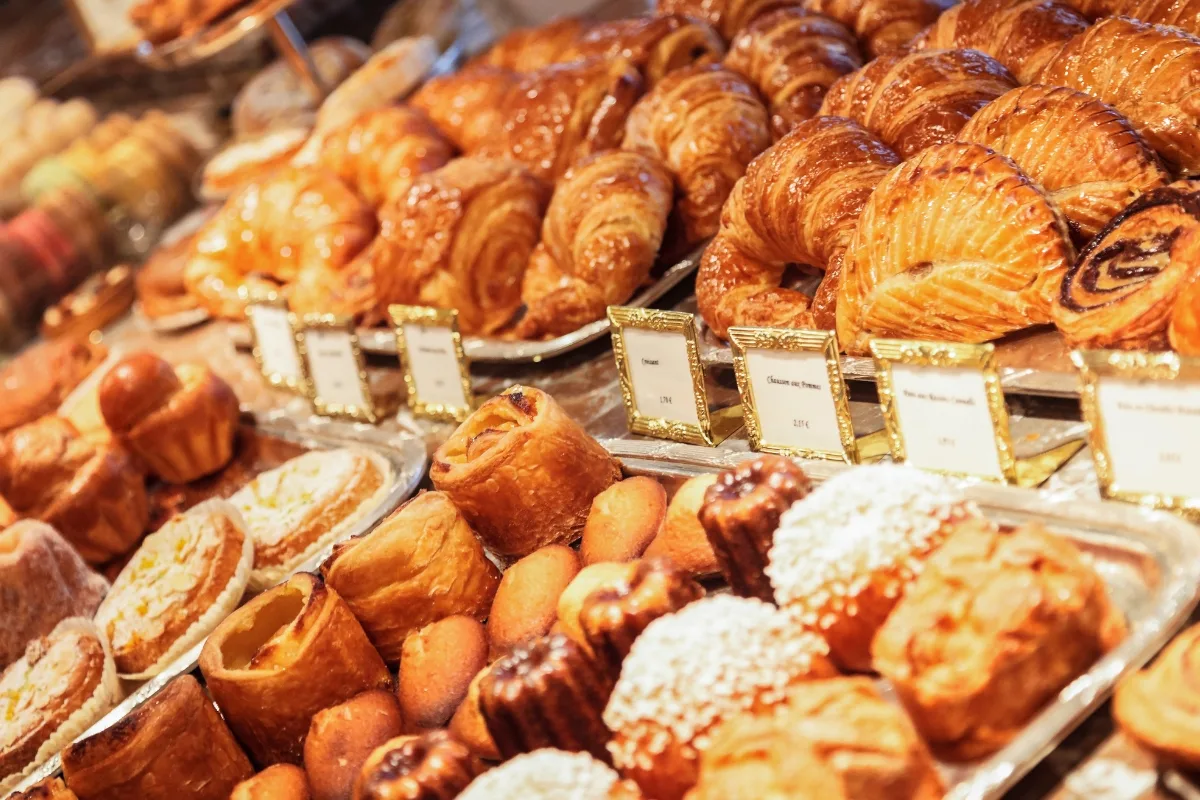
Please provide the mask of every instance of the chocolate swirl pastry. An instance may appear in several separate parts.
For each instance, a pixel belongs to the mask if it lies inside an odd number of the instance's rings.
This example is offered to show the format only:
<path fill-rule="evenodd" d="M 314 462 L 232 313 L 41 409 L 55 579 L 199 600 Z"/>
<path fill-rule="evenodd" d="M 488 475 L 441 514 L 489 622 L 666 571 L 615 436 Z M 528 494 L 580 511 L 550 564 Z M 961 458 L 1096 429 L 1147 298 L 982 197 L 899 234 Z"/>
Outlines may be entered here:
<path fill-rule="evenodd" d="M 412 800 L 454 800 L 484 769 L 484 765 L 466 746 L 446 731 L 438 730 L 418 736 L 404 736 L 393 739 L 373 750 L 354 785 L 354 800 L 391 800 L 395 798 L 408 798 Z"/>
<path fill-rule="evenodd" d="M 1163 350 L 1169 348 L 1168 329 L 1182 290 L 1200 271 L 1200 181 L 1182 180 L 1144 194 L 1125 209 L 1083 250 L 1077 262 L 1066 272 L 1053 312 L 1053 320 L 1072 347 Z"/>

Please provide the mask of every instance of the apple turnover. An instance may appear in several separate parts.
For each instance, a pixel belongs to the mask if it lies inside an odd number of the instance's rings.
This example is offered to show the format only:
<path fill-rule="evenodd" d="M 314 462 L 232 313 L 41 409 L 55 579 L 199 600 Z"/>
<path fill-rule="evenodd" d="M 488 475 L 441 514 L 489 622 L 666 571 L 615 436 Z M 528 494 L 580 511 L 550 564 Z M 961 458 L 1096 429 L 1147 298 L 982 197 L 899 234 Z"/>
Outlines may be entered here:
<path fill-rule="evenodd" d="M 119 672 L 124 678 L 141 679 L 152 677 L 197 644 L 236 608 L 246 588 L 253 562 L 253 544 L 236 509 L 224 500 L 209 500 L 172 519 L 145 540 L 121 572 L 96 615 L 96 624 L 110 643 Z"/>
<path fill-rule="evenodd" d="M 254 543 L 254 565 L 249 584 L 251 591 L 260 591 L 273 585 L 333 542 L 346 537 L 352 527 L 374 508 L 391 488 L 393 477 L 390 464 L 381 456 L 365 449 L 343 448 L 333 450 L 308 452 L 260 475 L 228 499 L 240 513 Z"/>

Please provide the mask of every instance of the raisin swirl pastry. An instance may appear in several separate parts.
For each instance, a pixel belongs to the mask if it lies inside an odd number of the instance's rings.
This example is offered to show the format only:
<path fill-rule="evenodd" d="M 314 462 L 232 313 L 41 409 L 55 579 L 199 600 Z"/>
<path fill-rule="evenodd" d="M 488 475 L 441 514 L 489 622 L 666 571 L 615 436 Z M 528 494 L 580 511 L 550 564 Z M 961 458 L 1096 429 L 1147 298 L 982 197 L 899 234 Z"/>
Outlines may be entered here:
<path fill-rule="evenodd" d="M 479 695 L 480 707 L 488 729 L 501 755 L 505 759 L 546 747 L 576 752 L 585 752 L 608 762 L 606 747 L 610 734 L 601 717 L 616 679 L 591 660 L 581 647 L 564 634 L 553 634 L 514 648 L 509 655 L 495 663 L 481 681 Z"/>
<path fill-rule="evenodd" d="M 805 497 L 813 488 L 808 476 L 790 459 L 772 455 L 763 455 L 718 475 L 716 483 L 708 489 L 699 516 L 724 575 L 735 594 L 773 602 L 774 592 L 765 572 L 775 531 L 784 512 L 795 502 Z"/>
<path fill-rule="evenodd" d="M 1180 181 L 1141 196 L 1122 212 L 1086 247 L 1064 277 L 1053 311 L 1054 321 L 1072 347 L 1127 349 L 1166 349 L 1169 344 L 1169 327 L 1179 301 L 1181 289 L 1200 272 L 1200 181 Z"/>
<path fill-rule="evenodd" d="M 402 736 L 389 741 L 374 750 L 365 762 L 354 787 L 353 800 L 454 800 L 484 769 L 484 765 L 474 753 L 447 731 L 437 730 L 418 736 Z"/>

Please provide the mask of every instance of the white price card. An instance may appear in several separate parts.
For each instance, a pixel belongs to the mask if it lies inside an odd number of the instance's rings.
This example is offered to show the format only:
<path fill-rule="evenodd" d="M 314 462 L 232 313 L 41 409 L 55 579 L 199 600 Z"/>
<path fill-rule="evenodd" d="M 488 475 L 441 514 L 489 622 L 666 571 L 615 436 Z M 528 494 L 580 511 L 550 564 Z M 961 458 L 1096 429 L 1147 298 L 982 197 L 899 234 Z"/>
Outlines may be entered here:
<path fill-rule="evenodd" d="M 312 401 L 317 413 L 327 416 L 344 417 L 374 423 L 377 418 L 366 377 L 365 364 L 350 320 L 318 316 L 306 316 L 302 334 L 312 388 Z"/>
<path fill-rule="evenodd" d="M 261 372 L 270 385 L 289 389 L 302 394 L 307 394 L 308 384 L 304 361 L 299 351 L 295 318 L 284 304 L 256 303 L 247 306 L 246 313 L 253 339 L 253 354 Z"/>
<path fill-rule="evenodd" d="M 634 403 L 640 415 L 697 425 L 700 421 L 696 404 L 686 338 L 678 333 L 631 328 L 625 331 L 626 358 L 632 385 Z"/>
<path fill-rule="evenodd" d="M 457 321 L 457 311 L 415 306 L 392 305 L 389 309 L 397 339 L 397 348 L 408 392 L 408 405 L 417 416 L 453 421 L 463 421 L 473 408 L 469 370 Z"/>

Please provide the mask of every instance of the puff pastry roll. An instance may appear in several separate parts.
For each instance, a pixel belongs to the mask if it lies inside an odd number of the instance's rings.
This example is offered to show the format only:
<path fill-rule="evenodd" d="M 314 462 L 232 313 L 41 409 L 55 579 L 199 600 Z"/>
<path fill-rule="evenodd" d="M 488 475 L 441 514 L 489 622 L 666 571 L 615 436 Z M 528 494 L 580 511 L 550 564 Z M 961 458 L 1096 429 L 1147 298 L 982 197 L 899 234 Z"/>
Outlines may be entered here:
<path fill-rule="evenodd" d="M 482 66 L 432 78 L 424 83 L 408 100 L 409 105 L 425 113 L 442 133 L 459 149 L 468 153 L 476 151 L 504 124 L 506 99 L 510 90 L 520 77 L 516 72 L 499 67 Z"/>
<path fill-rule="evenodd" d="M 752 159 L 771 144 L 768 115 L 755 89 L 740 74 L 713 64 L 679 70 L 666 77 L 634 107 L 627 121 L 623 148 L 654 157 L 665 163 L 676 178 L 680 195 L 676 209 L 684 237 L 689 244 L 700 241 L 716 233 L 722 204 Z"/>
<path fill-rule="evenodd" d="M 808 10 L 831 17 L 850 28 L 865 45 L 865 49 L 870 56 L 877 56 L 900 50 L 918 33 L 936 20 L 941 13 L 955 4 L 956 0 L 803 0 L 802 5 Z"/>
<path fill-rule="evenodd" d="M 1110 106 L 1079 91 L 1035 85 L 1013 90 L 981 109 L 959 133 L 959 140 L 981 144 L 1013 159 L 1033 181 L 1042 187 L 1064 215 L 1076 243 L 1085 244 L 1140 193 L 1165 185 L 1170 178 L 1156 155 L 1125 118 Z"/>
<path fill-rule="evenodd" d="M 527 308 L 517 330 L 522 338 L 563 335 L 604 317 L 607 306 L 624 304 L 649 277 L 663 239 L 673 199 L 673 181 L 664 164 L 653 158 L 629 151 L 605 151 L 580 161 L 561 179 L 550 202 L 542 230 L 542 238 L 531 258 L 523 281 L 522 298 Z"/>
<path fill-rule="evenodd" d="M 175 679 L 119 723 L 70 747 L 63 754 L 63 771 L 69 786 L 82 800 L 181 800 L 227 800 L 234 787 L 254 773 L 251 764 L 195 678 L 188 674 Z"/>
<path fill-rule="evenodd" d="M 1077 89 L 1111 104 L 1124 114 L 1172 169 L 1182 174 L 1200 171 L 1200 88 L 1194 79 L 1200 68 L 1200 39 L 1177 29 L 1144 23 L 1121 17 L 1103 19 L 1086 31 L 1072 38 L 1047 64 L 1037 78 L 1038 83 Z"/>
<path fill-rule="evenodd" d="M 725 338 L 731 325 L 833 328 L 838 275 L 860 213 L 877 184 L 901 161 L 898 155 L 858 124 L 843 118 L 819 117 L 802 123 L 752 162 L 723 209 L 721 230 L 703 255 L 696 286 L 700 314 L 718 336 Z M 788 264 L 807 263 L 827 271 L 814 303 L 807 295 L 783 285 Z"/>
<path fill-rule="evenodd" d="M 1070 4 L 1092 19 L 1109 16 L 1123 16 L 1154 24 L 1176 27 L 1193 34 L 1200 35 L 1200 1 L 1196 0 L 1066 0 Z"/>
<path fill-rule="evenodd" d="M 848 352 L 863 353 L 871 336 L 981 343 L 1032 325 L 1049 322 L 1052 299 L 1074 255 L 1065 220 L 1049 198 L 1010 159 L 978 144 L 952 143 L 931 148 L 893 170 L 876 189 L 863 210 L 845 262 L 836 313 L 838 340 Z"/>
<path fill-rule="evenodd" d="M 1128 677 L 1117 686 L 1113 701 L 1113 716 L 1122 731 L 1166 765 L 1191 770 L 1200 766 L 1200 705 L 1194 667 L 1200 635 L 1200 625 L 1193 625 L 1174 639 L 1149 667 Z"/>
<path fill-rule="evenodd" d="M 531 72 L 561 62 L 587 28 L 583 21 L 576 17 L 565 17 L 534 27 L 519 28 L 509 32 L 484 53 L 469 62 L 464 71 L 470 71 L 481 66 L 497 67 L 517 72 Z"/>
<path fill-rule="evenodd" d="M 978 110 L 1017 85 L 1011 74 L 996 59 L 975 50 L 926 50 L 876 58 L 861 69 L 839 79 L 830 87 L 820 110 L 820 115 L 849 117 L 877 135 L 904 158 L 910 158 L 928 147 L 953 141 L 961 129 Z"/>
<path fill-rule="evenodd" d="M 315 576 L 302 572 L 235 611 L 209 637 L 200 655 L 199 665 L 211 694 L 234 732 L 260 767 L 280 762 L 301 765 L 304 741 L 314 714 L 369 689 L 390 689 L 392 680 L 384 662 L 341 597 Z"/>
<path fill-rule="evenodd" d="M 695 64 L 707 64 L 719 61 L 725 52 L 724 43 L 714 29 L 698 19 L 681 14 L 661 14 L 604 22 L 590 26 L 567 51 L 563 60 L 601 57 L 610 59 L 627 58 L 640 70 L 647 86 L 651 87 L 672 71 Z"/>
<path fill-rule="evenodd" d="M 1090 25 L 1083 15 L 1058 0 L 965 0 L 946 11 L 935 22 L 909 44 L 912 49 L 970 48 L 986 53 L 1001 63 L 1023 84 L 1031 83 L 1050 58 L 1054 56 L 1067 40 L 1086 29 Z"/>
<path fill-rule="evenodd" d="M 572 419 L 551 396 L 535 388 L 514 386 L 480 406 L 434 454 L 429 475 L 436 489 L 446 493 L 467 519 L 487 548 L 504 557 L 522 557 L 545 545 L 572 542 L 580 536 L 595 496 L 621 478 L 619 468 L 611 456 Z"/>
<path fill-rule="evenodd" d="M 1200 274 L 1200 181 L 1180 181 L 1141 196 L 1120 214 L 1087 246 L 1067 272 L 1053 310 L 1054 321 L 1072 348 L 1167 350 L 1172 318 L 1194 294 L 1184 297 L 1180 292 Z"/>

